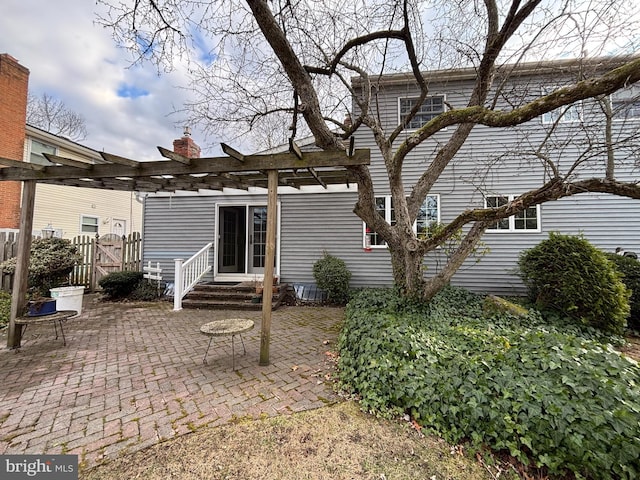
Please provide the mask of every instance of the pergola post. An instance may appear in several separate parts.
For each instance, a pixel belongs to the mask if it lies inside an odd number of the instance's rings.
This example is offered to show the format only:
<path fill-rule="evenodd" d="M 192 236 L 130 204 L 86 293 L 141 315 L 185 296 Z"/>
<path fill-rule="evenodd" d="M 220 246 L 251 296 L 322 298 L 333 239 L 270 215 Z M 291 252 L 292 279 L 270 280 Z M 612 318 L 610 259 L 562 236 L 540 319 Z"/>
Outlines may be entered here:
<path fill-rule="evenodd" d="M 25 302 L 28 286 L 28 270 L 32 238 L 34 203 L 35 205 L 36 181 L 33 180 L 23 181 L 21 212 L 19 231 L 18 250 L 16 267 L 14 276 L 11 305 L 10 317 L 7 341 L 8 348 L 18 348 L 21 346 L 22 330 L 22 325 L 16 325 L 15 321 L 17 317 L 23 315 L 25 310 Z"/>
<path fill-rule="evenodd" d="M 272 310 L 273 285 L 276 241 L 277 215 L 278 170 L 268 170 L 268 192 L 266 246 L 263 285 L 262 314 L 260 353 L 259 366 L 266 366 L 270 364 L 269 356 L 270 334 Z"/>

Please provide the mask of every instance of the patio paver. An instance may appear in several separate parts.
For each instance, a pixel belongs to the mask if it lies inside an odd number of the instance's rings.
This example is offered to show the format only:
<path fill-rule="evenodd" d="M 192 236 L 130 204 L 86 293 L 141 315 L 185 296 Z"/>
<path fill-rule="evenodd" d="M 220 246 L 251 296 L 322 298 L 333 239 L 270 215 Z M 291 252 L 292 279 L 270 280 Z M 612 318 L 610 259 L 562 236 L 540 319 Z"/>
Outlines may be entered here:
<path fill-rule="evenodd" d="M 168 302 L 142 305 L 134 304 L 92 303 L 84 307 L 82 315 L 66 322 L 67 347 L 54 338 L 53 328 L 47 324 L 29 327 L 20 350 L 6 349 L 6 332 L 0 338 L 0 454 L 78 454 L 82 467 L 89 467 L 124 452 L 131 452 L 203 427 L 225 424 L 237 418 L 271 416 L 317 408 L 338 400 L 332 389 L 330 375 L 333 364 L 327 352 L 334 349 L 338 324 L 343 318 L 343 309 L 311 307 L 285 307 L 273 312 L 269 367 L 258 366 L 260 338 L 260 312 L 243 312 L 188 310 L 173 312 Z M 256 329 L 243 335 L 247 351 L 246 355 L 236 355 L 236 372 L 232 370 L 231 342 L 219 342 L 209 353 L 207 366 L 201 360 L 209 340 L 199 332 L 200 326 L 213 320 L 240 316 L 256 321 Z"/>

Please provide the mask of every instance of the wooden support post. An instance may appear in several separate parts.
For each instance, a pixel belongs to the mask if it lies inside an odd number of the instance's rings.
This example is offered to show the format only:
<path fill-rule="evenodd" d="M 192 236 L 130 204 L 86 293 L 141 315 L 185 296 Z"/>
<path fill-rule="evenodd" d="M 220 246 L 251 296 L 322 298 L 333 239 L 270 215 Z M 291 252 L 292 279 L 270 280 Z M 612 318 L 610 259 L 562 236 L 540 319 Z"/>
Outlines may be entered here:
<path fill-rule="evenodd" d="M 266 247 L 263 286 L 262 317 L 262 322 L 259 366 L 266 366 L 270 364 L 269 356 L 270 334 L 272 310 L 273 285 L 276 241 L 277 215 L 278 170 L 268 170 L 268 193 Z"/>
<path fill-rule="evenodd" d="M 7 343 L 7 348 L 18 348 L 21 346 L 22 330 L 22 326 L 15 323 L 16 318 L 24 314 L 26 307 L 25 303 L 28 286 L 28 268 L 29 264 L 31 243 L 32 243 L 33 217 L 36 188 L 36 180 L 23 181 L 21 212 L 19 231 L 17 262 L 14 277 L 9 325 Z"/>

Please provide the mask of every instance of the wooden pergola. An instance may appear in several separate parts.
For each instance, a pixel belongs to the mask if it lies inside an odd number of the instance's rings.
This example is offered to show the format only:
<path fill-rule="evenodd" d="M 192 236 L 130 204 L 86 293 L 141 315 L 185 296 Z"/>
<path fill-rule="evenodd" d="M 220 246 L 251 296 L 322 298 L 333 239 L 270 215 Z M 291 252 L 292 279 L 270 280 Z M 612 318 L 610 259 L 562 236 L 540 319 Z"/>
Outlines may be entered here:
<path fill-rule="evenodd" d="M 298 187 L 320 184 L 325 188 L 330 184 L 345 184 L 356 183 L 346 167 L 370 164 L 370 150 L 354 150 L 352 145 L 348 152 L 336 151 L 302 152 L 294 142 L 290 142 L 290 152 L 259 155 L 244 155 L 225 144 L 221 145 L 226 157 L 188 158 L 161 147 L 157 147 L 164 160 L 141 162 L 108 153 L 101 153 L 103 162 L 91 164 L 59 156 L 45 154 L 51 165 L 42 165 L 0 158 L 0 181 L 19 181 L 23 183 L 17 262 L 14 280 L 7 347 L 20 348 L 23 327 L 14 321 L 24 313 L 27 290 L 28 268 L 32 235 L 36 185 L 40 183 L 100 189 L 147 192 L 165 192 L 233 189 L 247 189 L 251 187 L 263 187 L 268 189 L 267 220 L 267 236 L 264 281 L 260 356 L 259 365 L 269 365 L 269 353 L 277 216 L 277 194 L 279 186 Z"/>

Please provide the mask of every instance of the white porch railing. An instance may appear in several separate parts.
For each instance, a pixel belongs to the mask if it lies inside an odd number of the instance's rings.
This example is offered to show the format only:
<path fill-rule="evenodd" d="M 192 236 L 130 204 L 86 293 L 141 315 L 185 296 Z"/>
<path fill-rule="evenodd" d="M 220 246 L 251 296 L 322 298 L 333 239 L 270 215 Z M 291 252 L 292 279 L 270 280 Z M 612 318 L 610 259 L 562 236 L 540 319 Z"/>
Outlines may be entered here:
<path fill-rule="evenodd" d="M 212 267 L 209 261 L 209 253 L 214 243 L 209 243 L 185 262 L 183 259 L 175 259 L 174 296 L 174 306 L 173 310 L 177 311 L 182 309 L 182 300 L 187 293 L 192 289 L 205 274 L 211 271 Z"/>

